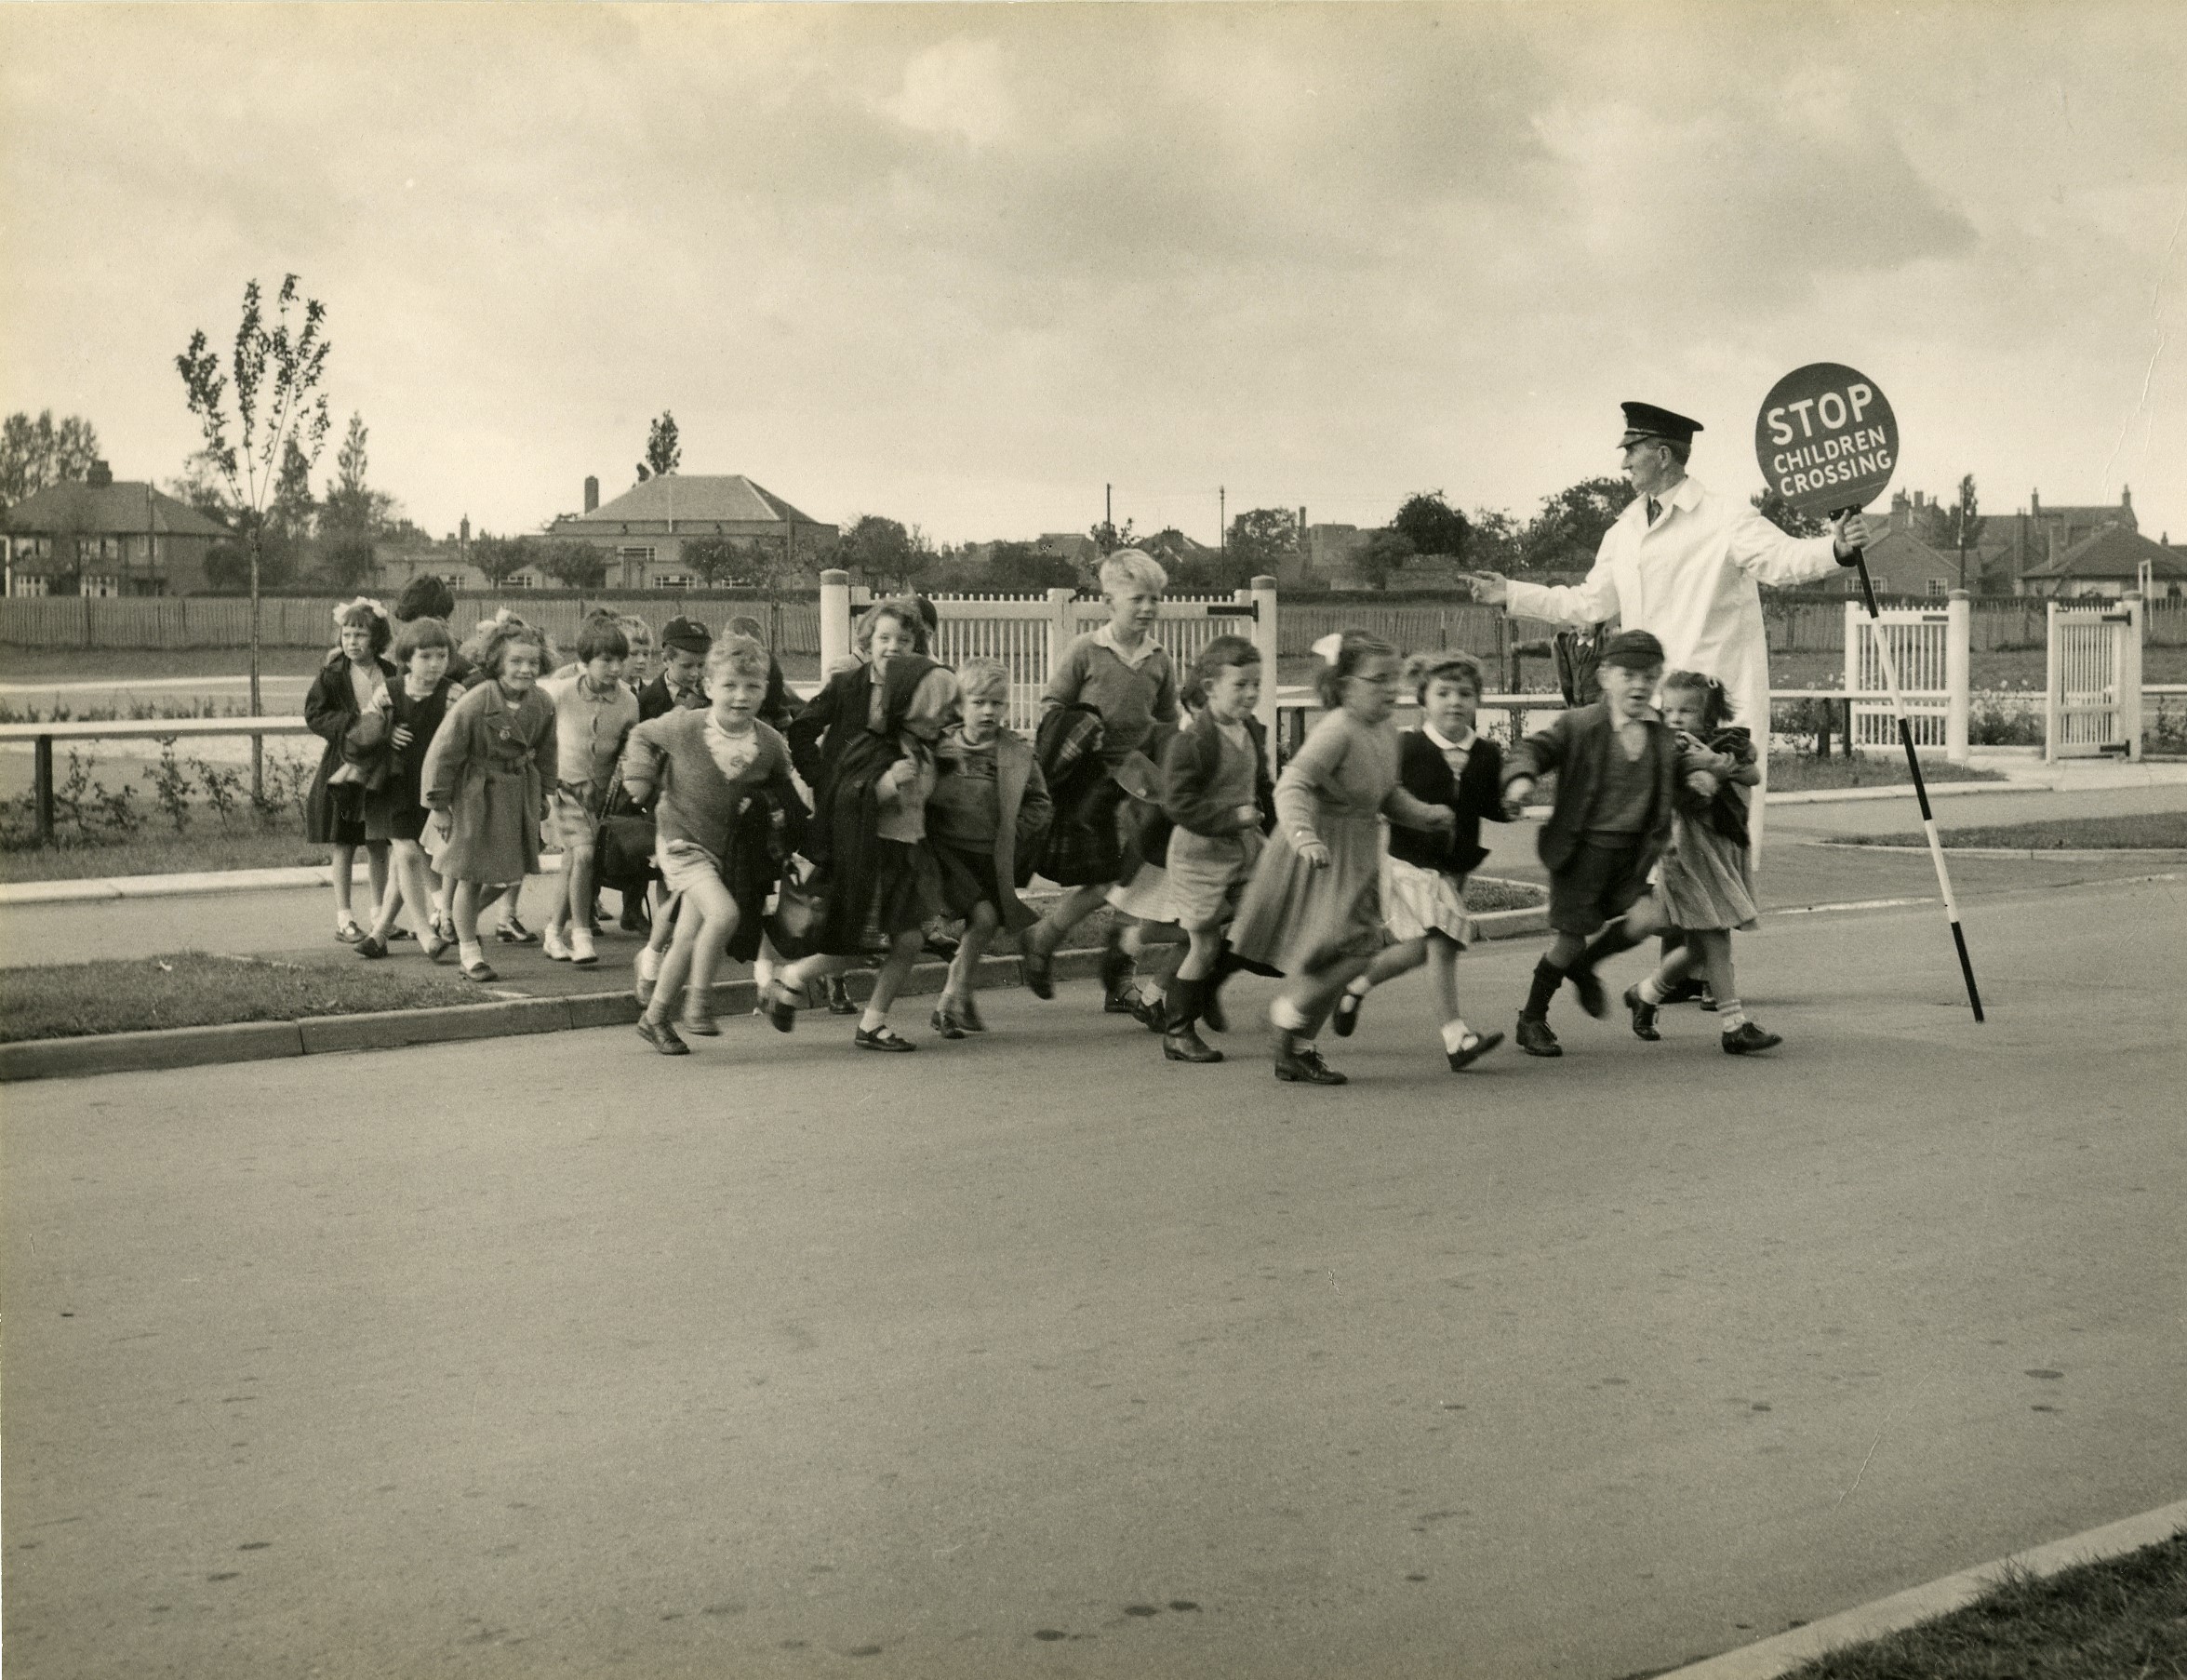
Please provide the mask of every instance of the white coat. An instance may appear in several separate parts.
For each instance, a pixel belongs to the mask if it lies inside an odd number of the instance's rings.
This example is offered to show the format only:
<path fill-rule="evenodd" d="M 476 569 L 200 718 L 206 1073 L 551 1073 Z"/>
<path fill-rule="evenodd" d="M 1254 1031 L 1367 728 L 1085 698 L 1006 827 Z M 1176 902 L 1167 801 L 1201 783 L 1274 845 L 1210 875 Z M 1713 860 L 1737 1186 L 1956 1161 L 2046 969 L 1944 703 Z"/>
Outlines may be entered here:
<path fill-rule="evenodd" d="M 1767 775 L 1769 711 L 1767 633 L 1757 585 L 1787 586 L 1831 576 L 1837 571 L 1834 538 L 1794 539 L 1742 502 L 1713 493 L 1689 475 L 1669 492 L 1655 526 L 1648 527 L 1645 500 L 1637 497 L 1606 533 L 1589 576 L 1578 586 L 1547 586 L 1512 580 L 1506 605 L 1512 614 L 1581 626 L 1617 618 L 1623 629 L 1650 631 L 1663 644 L 1669 669 L 1693 670 L 1714 676 L 1725 686 L 1733 708 L 1732 723 L 1750 729 Z M 1759 850 L 1762 812 L 1758 787 L 1751 821 L 1755 849 Z"/>

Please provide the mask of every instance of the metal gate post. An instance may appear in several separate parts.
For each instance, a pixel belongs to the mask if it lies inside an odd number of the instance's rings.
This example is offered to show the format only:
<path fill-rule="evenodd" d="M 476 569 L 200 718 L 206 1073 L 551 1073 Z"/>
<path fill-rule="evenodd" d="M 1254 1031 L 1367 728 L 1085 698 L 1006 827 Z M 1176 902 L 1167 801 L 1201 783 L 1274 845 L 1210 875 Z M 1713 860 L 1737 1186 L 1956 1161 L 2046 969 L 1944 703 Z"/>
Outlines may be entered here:
<path fill-rule="evenodd" d="M 54 845 L 56 824 L 53 738 L 47 734 L 35 737 L 33 747 L 33 798 L 37 836 L 42 847 Z"/>

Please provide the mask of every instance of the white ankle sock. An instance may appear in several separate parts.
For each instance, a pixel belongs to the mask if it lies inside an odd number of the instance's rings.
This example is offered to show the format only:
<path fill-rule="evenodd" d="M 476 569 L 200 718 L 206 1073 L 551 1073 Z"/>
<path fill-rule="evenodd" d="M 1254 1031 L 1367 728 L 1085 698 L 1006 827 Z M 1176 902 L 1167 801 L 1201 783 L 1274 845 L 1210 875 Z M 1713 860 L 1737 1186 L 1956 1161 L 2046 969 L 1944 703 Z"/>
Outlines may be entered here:
<path fill-rule="evenodd" d="M 1459 1051 L 1467 1038 L 1472 1034 L 1462 1018 L 1455 1018 L 1444 1024 L 1440 1030 L 1444 1047 L 1447 1053 Z"/>
<path fill-rule="evenodd" d="M 459 949 L 460 963 L 466 967 L 483 961 L 483 947 L 479 940 L 459 940 Z"/>
<path fill-rule="evenodd" d="M 886 1012 L 868 1007 L 860 1018 L 860 1030 L 868 1033 L 877 1032 L 886 1027 L 887 1020 Z"/>
<path fill-rule="evenodd" d="M 1271 1005 L 1269 1018 L 1273 1025 L 1287 1033 L 1297 1033 L 1308 1025 L 1307 1015 L 1287 997 L 1280 995 Z"/>
<path fill-rule="evenodd" d="M 1740 999 L 1733 997 L 1717 1000 L 1720 1030 L 1727 1034 L 1736 1031 L 1748 1020 Z"/>
<path fill-rule="evenodd" d="M 1346 989 L 1350 995 L 1359 998 L 1365 998 L 1373 989 L 1374 982 L 1365 972 L 1352 980 Z"/>

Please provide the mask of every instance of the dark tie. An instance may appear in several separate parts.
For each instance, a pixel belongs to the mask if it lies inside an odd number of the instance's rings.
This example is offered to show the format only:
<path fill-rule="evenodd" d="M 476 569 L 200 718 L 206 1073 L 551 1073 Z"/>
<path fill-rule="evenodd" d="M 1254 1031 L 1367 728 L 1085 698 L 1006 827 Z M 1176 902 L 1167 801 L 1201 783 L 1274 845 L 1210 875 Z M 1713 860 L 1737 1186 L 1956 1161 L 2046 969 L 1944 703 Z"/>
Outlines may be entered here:
<path fill-rule="evenodd" d="M 1646 503 L 1647 521 L 1651 527 L 1660 516 L 1660 503 L 1657 499 L 1647 498 Z"/>

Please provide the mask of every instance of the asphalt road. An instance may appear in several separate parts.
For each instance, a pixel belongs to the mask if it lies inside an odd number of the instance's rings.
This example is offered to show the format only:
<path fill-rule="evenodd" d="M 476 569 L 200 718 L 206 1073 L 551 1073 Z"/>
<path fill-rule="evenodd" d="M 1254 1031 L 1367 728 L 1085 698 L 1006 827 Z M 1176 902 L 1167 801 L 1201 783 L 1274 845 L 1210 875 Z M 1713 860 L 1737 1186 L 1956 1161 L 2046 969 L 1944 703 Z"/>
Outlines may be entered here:
<path fill-rule="evenodd" d="M 1242 1029 L 1229 1066 L 1179 1069 L 1074 985 L 1053 1004 L 993 994 L 991 1038 L 891 1060 L 853 1053 L 845 1023 L 809 1020 L 787 1042 L 746 1020 L 683 1062 L 656 1059 L 627 1030 L 14 1087 L 6 1098 L 6 1593 L 11 1675 L 503 1675 L 1624 1676 L 1718 1649 L 2187 1493 L 2179 1112 L 2181 887 L 2161 882 L 1991 897 L 1969 908 L 1993 1018 L 1972 1024 L 1933 910 L 1789 917 L 1740 952 L 1746 981 L 1790 1043 L 1769 1060 L 1726 1060 L 1689 1009 L 1653 1047 L 1560 1011 L 1570 1054 L 1552 1064 L 1501 1053 L 1460 1078 L 1440 1068 L 1423 985 L 1385 993 L 1335 1059 L 1356 1081 L 1334 1093 L 1276 1086 Z M 1467 957 L 1474 1016 L 1504 1026 L 1533 952 L 1514 944 Z M 1238 983 L 1242 1022 L 1266 988 Z"/>

